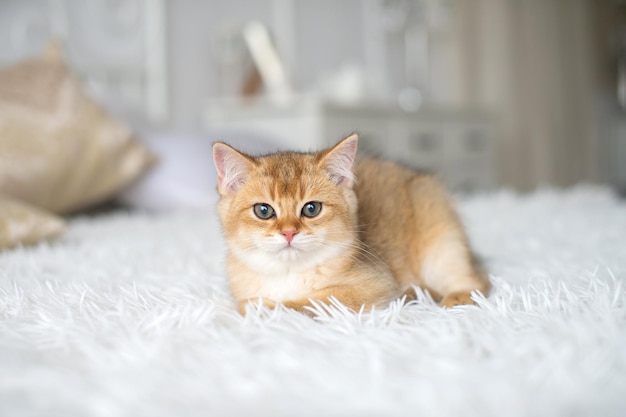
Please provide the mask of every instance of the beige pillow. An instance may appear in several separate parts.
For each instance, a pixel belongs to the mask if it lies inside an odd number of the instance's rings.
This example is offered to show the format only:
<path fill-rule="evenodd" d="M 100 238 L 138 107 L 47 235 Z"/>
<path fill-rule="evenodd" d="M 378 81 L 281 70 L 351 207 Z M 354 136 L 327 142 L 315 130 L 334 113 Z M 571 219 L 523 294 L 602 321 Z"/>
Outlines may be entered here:
<path fill-rule="evenodd" d="M 52 214 L 24 203 L 19 202 L 5 196 L 0 195 L 0 250 L 10 248 L 20 244 L 27 245 L 36 243 L 43 239 L 47 239 L 55 236 L 62 232 L 65 228 L 65 222 L 60 218 Z"/>
<path fill-rule="evenodd" d="M 125 125 L 112 117 L 83 91 L 81 85 L 64 63 L 59 50 L 52 45 L 41 57 L 26 60 L 0 70 L 0 192 L 18 199 L 57 213 L 68 213 L 104 201 L 135 180 L 153 164 L 154 158 Z"/>

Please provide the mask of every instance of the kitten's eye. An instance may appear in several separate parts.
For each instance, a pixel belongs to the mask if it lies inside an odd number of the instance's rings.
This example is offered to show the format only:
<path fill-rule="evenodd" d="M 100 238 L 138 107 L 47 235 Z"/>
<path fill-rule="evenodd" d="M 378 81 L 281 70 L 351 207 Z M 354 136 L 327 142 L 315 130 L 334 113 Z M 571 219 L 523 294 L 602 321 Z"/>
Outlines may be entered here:
<path fill-rule="evenodd" d="M 261 219 L 266 220 L 271 218 L 275 215 L 275 211 L 274 210 L 270 205 L 262 203 L 258 203 L 253 206 L 253 210 L 256 216 Z"/>
<path fill-rule="evenodd" d="M 317 216 L 321 211 L 322 207 L 322 203 L 320 202 L 309 202 L 304 205 L 304 206 L 302 210 L 302 215 L 306 217 L 312 218 Z"/>

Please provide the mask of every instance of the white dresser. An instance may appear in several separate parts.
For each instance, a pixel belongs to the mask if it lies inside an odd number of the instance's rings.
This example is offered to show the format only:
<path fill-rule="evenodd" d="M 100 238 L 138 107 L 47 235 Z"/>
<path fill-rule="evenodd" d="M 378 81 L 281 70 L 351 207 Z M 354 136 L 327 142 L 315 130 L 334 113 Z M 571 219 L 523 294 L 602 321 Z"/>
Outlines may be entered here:
<path fill-rule="evenodd" d="M 407 112 L 397 107 L 378 103 L 343 105 L 313 98 L 300 98 L 288 104 L 280 105 L 264 102 L 243 103 L 239 101 L 220 100 L 209 103 L 205 115 L 206 126 L 212 128 L 223 128 L 255 132 L 273 138 L 283 145 L 283 149 L 305 151 L 318 150 L 333 144 L 343 137 L 353 132 L 360 133 L 360 151 L 383 156 L 413 167 L 436 172 L 453 191 L 469 191 L 489 189 L 495 185 L 493 124 L 487 114 L 459 109 L 445 109 L 423 108 L 415 112 Z"/>

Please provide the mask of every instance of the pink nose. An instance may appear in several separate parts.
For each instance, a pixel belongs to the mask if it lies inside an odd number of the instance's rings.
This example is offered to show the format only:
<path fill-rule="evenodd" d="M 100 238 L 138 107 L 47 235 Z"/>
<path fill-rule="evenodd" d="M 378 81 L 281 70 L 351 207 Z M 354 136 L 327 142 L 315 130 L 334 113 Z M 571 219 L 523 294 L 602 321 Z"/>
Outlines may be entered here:
<path fill-rule="evenodd" d="M 294 235 L 298 233 L 295 229 L 286 229 L 282 231 L 281 232 L 281 233 L 285 238 L 289 244 L 291 243 L 294 237 Z"/>

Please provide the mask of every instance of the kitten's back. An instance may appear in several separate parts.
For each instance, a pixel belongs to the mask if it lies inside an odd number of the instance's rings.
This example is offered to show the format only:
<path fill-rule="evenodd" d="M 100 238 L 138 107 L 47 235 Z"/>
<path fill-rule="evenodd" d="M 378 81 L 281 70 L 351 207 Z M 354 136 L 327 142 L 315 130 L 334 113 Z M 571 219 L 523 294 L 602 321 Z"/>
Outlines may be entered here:
<path fill-rule="evenodd" d="M 357 179 L 355 190 L 358 201 L 358 220 L 362 240 L 385 259 L 402 288 L 407 289 L 413 284 L 429 288 L 436 298 L 453 290 L 446 282 L 454 278 L 455 285 L 461 290 L 466 286 L 486 292 L 488 285 L 486 276 L 477 266 L 473 255 L 470 251 L 466 235 L 445 189 L 434 176 L 417 172 L 392 162 L 371 158 L 358 158 L 354 169 Z M 442 267 L 442 258 L 461 261 L 450 263 L 449 267 Z M 447 274 L 455 277 L 442 276 Z"/>

